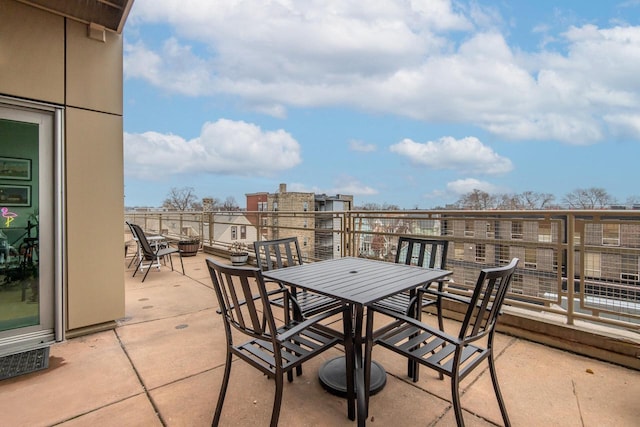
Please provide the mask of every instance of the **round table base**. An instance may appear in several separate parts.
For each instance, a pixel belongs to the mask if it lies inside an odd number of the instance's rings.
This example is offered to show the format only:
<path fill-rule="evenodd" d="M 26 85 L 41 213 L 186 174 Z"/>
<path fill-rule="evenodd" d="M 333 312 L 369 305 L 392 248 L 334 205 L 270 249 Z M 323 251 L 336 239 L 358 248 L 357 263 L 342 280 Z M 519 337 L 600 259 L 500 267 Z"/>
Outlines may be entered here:
<path fill-rule="evenodd" d="M 346 397 L 347 388 L 346 385 L 346 365 L 344 356 L 340 356 L 327 361 L 319 370 L 319 380 L 324 389 L 330 393 L 342 397 Z M 384 369 L 379 363 L 372 361 L 371 365 L 370 390 L 370 395 L 373 395 L 383 389 L 386 383 L 386 373 Z"/>

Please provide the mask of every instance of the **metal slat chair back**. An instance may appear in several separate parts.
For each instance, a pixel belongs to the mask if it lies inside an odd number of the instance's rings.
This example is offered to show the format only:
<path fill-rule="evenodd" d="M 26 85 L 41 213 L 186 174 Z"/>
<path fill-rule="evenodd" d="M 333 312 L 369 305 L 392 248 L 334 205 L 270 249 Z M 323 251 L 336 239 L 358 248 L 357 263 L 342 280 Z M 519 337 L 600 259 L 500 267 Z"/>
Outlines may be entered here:
<path fill-rule="evenodd" d="M 473 293 L 470 299 L 467 311 L 460 330 L 459 338 L 462 340 L 475 340 L 480 338 L 488 333 L 493 332 L 499 314 L 514 274 L 518 259 L 514 258 L 508 266 L 485 269 L 481 270 Z"/>
<path fill-rule="evenodd" d="M 428 268 L 434 268 L 445 269 L 448 246 L 448 240 L 439 240 L 409 237 L 405 236 L 400 236 L 398 240 L 395 262 L 410 265 L 416 265 Z"/>
<path fill-rule="evenodd" d="M 303 261 L 297 237 L 291 237 L 264 241 L 254 241 L 254 247 L 258 266 L 261 270 L 266 271 L 294 265 L 301 265 Z"/>
<path fill-rule="evenodd" d="M 245 334 L 271 341 L 274 337 L 275 323 L 264 283 L 259 269 L 251 267 L 231 268 L 220 265 L 216 266 L 207 259 L 208 266 L 216 294 L 219 301 L 219 310 L 229 324 Z M 266 321 L 262 321 L 257 312 L 262 312 Z"/>

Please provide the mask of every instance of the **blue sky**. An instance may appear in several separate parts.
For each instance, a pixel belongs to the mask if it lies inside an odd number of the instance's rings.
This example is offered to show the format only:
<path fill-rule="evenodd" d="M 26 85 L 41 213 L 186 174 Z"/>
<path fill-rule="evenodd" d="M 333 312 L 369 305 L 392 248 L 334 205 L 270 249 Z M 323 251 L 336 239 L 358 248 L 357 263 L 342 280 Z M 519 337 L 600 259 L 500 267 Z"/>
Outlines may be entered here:
<path fill-rule="evenodd" d="M 638 164 L 640 157 L 640 0 L 607 1 L 449 0 L 135 0 L 124 31 L 124 113 L 125 205 L 160 206 L 171 188 L 190 186 L 201 197 L 233 198 L 244 208 L 246 193 L 276 192 L 280 183 L 287 183 L 287 190 L 354 195 L 356 207 L 371 203 L 427 209 L 452 203 L 474 189 L 499 194 L 529 191 L 554 194 L 557 202 L 577 188 L 603 187 L 620 203 L 640 196 Z"/>

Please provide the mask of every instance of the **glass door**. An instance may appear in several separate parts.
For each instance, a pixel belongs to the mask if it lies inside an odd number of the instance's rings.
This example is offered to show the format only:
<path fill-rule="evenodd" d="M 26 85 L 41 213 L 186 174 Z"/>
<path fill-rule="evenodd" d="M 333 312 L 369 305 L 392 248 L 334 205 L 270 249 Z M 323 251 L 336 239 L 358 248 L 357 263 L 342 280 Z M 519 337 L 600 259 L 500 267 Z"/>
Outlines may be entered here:
<path fill-rule="evenodd" d="M 54 145 L 54 112 L 3 103 L 0 99 L 0 355 L 54 340 L 55 311 L 54 249 Z"/>

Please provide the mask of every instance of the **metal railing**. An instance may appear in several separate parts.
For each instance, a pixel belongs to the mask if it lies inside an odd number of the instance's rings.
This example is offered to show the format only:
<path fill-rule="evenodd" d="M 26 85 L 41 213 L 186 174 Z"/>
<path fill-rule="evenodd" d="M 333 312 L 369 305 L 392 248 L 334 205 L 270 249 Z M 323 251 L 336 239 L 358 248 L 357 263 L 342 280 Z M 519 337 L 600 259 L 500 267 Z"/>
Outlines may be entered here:
<path fill-rule="evenodd" d="M 454 272 L 449 290 L 462 294 L 469 293 L 481 268 L 505 264 L 515 256 L 521 260 L 508 297 L 508 305 L 537 312 L 552 313 L 563 318 L 565 323 L 571 325 L 578 319 L 640 332 L 640 210 L 561 211 L 416 211 L 272 212 L 125 212 L 125 218 L 142 226 L 146 231 L 160 233 L 175 240 L 190 237 L 199 237 L 205 249 L 227 247 L 235 240 L 244 241 L 250 245 L 253 241 L 292 236 L 298 236 L 305 261 L 312 261 L 343 256 L 360 256 L 392 261 L 395 256 L 397 235 L 433 236 L 450 241 L 446 267 Z"/>

